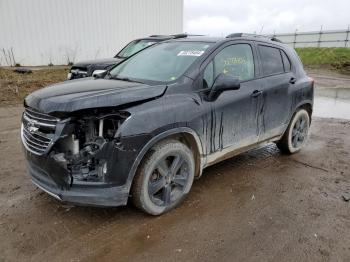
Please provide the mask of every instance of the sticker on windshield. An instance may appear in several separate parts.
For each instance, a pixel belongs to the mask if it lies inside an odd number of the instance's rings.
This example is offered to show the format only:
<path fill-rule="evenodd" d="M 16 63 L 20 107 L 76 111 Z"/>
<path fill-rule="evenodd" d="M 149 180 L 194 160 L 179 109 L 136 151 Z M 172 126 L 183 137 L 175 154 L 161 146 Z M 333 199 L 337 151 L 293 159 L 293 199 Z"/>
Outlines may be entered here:
<path fill-rule="evenodd" d="M 191 50 L 187 51 L 181 51 L 176 55 L 179 56 L 197 56 L 197 57 L 201 56 L 204 52 L 205 51 L 194 50 Z"/>

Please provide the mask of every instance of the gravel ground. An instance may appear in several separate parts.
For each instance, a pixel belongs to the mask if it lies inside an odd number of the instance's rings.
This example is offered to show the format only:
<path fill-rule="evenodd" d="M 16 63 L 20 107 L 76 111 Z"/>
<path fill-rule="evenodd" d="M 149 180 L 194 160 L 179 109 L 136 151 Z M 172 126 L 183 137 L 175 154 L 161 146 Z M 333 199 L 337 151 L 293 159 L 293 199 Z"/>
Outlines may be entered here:
<path fill-rule="evenodd" d="M 37 189 L 26 175 L 26 170 L 19 137 L 19 126 L 22 107 L 0 107 L 0 261 L 194 261 L 350 261 L 350 202 L 345 201 L 350 193 L 350 121 L 344 120 L 314 118 L 312 126 L 310 139 L 305 149 L 299 153 L 291 156 L 282 155 L 273 144 L 243 154 L 206 169 L 201 179 L 196 181 L 187 199 L 180 207 L 160 217 L 151 217 L 142 213 L 130 205 L 118 208 L 98 208 L 76 207 L 63 204 Z"/>

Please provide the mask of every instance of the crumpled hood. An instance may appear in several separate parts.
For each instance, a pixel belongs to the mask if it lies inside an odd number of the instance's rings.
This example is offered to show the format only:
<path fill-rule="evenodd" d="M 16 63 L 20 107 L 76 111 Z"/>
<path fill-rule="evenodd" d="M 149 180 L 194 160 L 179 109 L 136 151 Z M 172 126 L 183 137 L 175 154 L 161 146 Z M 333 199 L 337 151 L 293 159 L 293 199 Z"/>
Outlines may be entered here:
<path fill-rule="evenodd" d="M 85 78 L 86 79 L 71 80 L 56 84 L 36 91 L 29 95 L 25 99 L 25 104 L 30 107 L 44 113 L 61 112 L 71 112 L 83 109 L 105 107 L 111 107 L 154 98 L 163 95 L 166 89 L 165 85 L 152 86 L 133 82 L 129 82 L 116 80 Z"/>

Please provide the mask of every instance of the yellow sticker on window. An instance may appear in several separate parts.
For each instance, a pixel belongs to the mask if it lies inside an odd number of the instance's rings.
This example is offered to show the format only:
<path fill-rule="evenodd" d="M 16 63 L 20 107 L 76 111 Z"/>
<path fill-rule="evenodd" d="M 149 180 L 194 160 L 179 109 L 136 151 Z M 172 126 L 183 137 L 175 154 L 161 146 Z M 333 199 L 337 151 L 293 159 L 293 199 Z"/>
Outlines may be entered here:
<path fill-rule="evenodd" d="M 177 78 L 173 76 L 173 77 L 170 78 L 170 80 L 175 80 Z"/>
<path fill-rule="evenodd" d="M 224 61 L 224 65 L 228 65 L 226 66 L 230 65 L 241 64 L 245 64 L 248 62 L 242 57 L 229 57 L 231 58 L 226 58 Z"/>

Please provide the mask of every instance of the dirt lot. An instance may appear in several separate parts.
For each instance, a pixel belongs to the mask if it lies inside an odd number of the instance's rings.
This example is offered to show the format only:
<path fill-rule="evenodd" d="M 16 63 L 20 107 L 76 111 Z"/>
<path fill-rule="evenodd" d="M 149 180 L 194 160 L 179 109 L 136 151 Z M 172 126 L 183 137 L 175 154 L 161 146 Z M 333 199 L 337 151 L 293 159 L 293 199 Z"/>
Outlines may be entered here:
<path fill-rule="evenodd" d="M 25 96 L 34 91 L 41 88 L 51 84 L 66 80 L 68 71 L 68 66 L 54 66 L 52 67 L 35 67 L 31 68 L 33 73 L 23 74 L 15 73 L 13 68 L 6 68 L 0 67 L 0 106 L 21 104 Z"/>
<path fill-rule="evenodd" d="M 36 188 L 25 174 L 26 170 L 19 137 L 19 130 L 21 107 L 0 107 L 0 261 L 163 261 L 350 261 L 350 203 L 343 200 L 350 194 L 350 121 L 315 118 L 312 124 L 312 133 L 307 147 L 301 152 L 292 156 L 281 155 L 278 149 L 272 145 L 246 153 L 206 169 L 202 178 L 195 182 L 189 197 L 179 208 L 161 217 L 150 217 L 140 212 L 131 206 L 105 209 L 81 207 L 75 207 L 64 205 Z M 341 76 L 329 79 L 327 75 L 314 75 L 317 82 L 332 86 L 345 86 L 348 80 L 343 81 Z"/>

